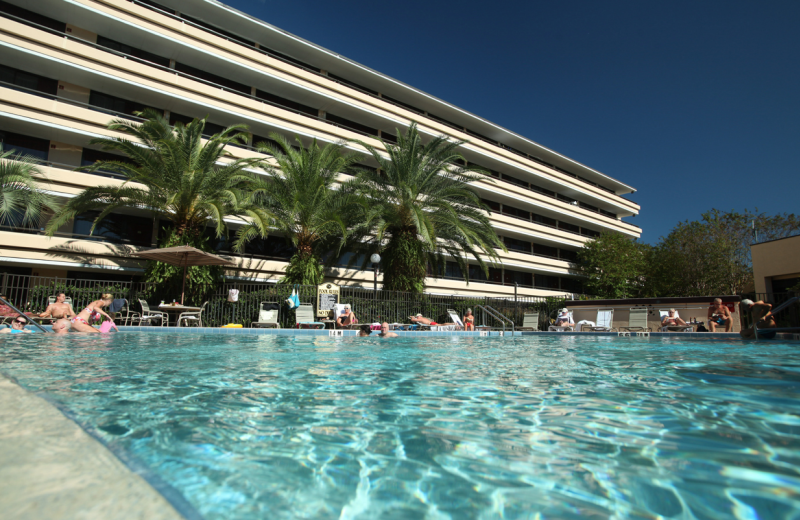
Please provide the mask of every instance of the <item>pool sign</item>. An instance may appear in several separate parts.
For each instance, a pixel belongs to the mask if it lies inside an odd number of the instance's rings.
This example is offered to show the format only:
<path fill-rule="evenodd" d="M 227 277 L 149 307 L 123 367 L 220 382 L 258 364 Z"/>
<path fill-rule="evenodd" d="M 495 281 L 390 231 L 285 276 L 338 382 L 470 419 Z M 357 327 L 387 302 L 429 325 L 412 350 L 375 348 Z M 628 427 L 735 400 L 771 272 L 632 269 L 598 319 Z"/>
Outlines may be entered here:
<path fill-rule="evenodd" d="M 317 315 L 318 318 L 328 317 L 335 305 L 339 303 L 340 292 L 340 288 L 337 284 L 327 283 L 318 286 Z"/>

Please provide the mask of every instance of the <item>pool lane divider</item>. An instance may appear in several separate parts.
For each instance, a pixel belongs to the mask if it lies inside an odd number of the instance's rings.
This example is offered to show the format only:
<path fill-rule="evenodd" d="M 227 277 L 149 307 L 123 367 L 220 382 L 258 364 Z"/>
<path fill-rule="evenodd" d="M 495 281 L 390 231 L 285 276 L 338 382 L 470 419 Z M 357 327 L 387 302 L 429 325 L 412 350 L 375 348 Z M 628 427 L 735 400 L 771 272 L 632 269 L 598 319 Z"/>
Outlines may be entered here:
<path fill-rule="evenodd" d="M 80 421 L 72 411 L 49 394 L 39 391 L 33 391 L 25 387 L 13 376 L 4 372 L 0 371 L 0 377 L 4 378 L 28 393 L 43 400 L 60 412 L 63 416 L 97 442 L 119 461 L 132 473 L 142 478 L 154 491 L 160 495 L 186 520 L 205 520 L 198 510 L 176 489 L 153 471 L 135 455 L 120 447 L 110 445 L 100 433 L 93 427 Z"/>

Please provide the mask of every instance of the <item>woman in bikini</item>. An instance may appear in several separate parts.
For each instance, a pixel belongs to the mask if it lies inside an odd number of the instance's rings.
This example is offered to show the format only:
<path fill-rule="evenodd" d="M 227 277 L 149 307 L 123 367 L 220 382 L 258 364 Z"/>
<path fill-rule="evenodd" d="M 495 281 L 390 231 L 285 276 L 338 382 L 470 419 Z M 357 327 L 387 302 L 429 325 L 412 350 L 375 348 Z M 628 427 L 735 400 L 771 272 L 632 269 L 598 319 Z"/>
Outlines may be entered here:
<path fill-rule="evenodd" d="M 471 308 L 468 308 L 465 313 L 463 320 L 466 331 L 474 331 L 475 327 L 474 326 L 474 321 L 475 319 L 472 313 Z"/>
<path fill-rule="evenodd" d="M 102 309 L 111 304 L 113 300 L 113 295 L 109 294 L 102 294 L 100 300 L 93 301 L 82 310 L 71 320 L 73 329 L 78 332 L 90 332 L 99 333 L 99 330 L 91 326 L 92 321 L 99 321 L 102 315 L 113 322 L 112 318 Z"/>

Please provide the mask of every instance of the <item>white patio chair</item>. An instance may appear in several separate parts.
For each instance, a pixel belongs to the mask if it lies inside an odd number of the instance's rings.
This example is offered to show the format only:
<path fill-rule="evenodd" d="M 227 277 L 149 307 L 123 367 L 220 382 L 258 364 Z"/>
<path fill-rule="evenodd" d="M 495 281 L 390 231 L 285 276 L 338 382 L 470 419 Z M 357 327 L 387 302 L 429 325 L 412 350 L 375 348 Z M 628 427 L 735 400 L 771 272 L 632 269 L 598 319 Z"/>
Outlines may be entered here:
<path fill-rule="evenodd" d="M 300 326 L 299 328 L 325 328 L 325 323 L 315 321 L 313 305 L 308 304 L 301 304 L 296 309 L 296 324 Z"/>
<path fill-rule="evenodd" d="M 209 301 L 205 301 L 202 305 L 199 311 L 194 311 L 184 312 L 180 314 L 177 320 L 177 326 L 180 327 L 181 325 L 181 321 L 185 321 L 187 327 L 191 323 L 196 322 L 199 327 L 202 327 L 202 314 Z"/>
<path fill-rule="evenodd" d="M 631 308 L 629 316 L 629 325 L 626 327 L 619 327 L 629 332 L 633 330 L 650 332 L 652 330 L 648 326 L 648 315 L 649 313 L 647 308 Z"/>
<path fill-rule="evenodd" d="M 534 312 L 532 313 L 525 313 L 523 319 L 522 326 L 515 329 L 518 331 L 539 331 L 539 312 Z"/>
<path fill-rule="evenodd" d="M 167 313 L 156 311 L 151 311 L 148 304 L 145 300 L 139 299 L 138 300 L 142 310 L 141 316 L 139 316 L 136 320 L 140 325 L 143 323 L 152 324 L 153 321 L 159 320 L 161 326 L 168 325 L 169 318 Z"/>
<path fill-rule="evenodd" d="M 280 328 L 279 319 L 279 313 L 280 307 L 278 303 L 274 302 L 260 302 L 258 321 L 251 323 L 251 328 Z"/>
<path fill-rule="evenodd" d="M 598 309 L 595 325 L 593 326 L 585 324 L 581 326 L 581 331 L 585 331 L 588 326 L 589 331 L 598 332 L 610 332 L 616 330 L 612 327 L 614 310 L 613 308 Z"/>

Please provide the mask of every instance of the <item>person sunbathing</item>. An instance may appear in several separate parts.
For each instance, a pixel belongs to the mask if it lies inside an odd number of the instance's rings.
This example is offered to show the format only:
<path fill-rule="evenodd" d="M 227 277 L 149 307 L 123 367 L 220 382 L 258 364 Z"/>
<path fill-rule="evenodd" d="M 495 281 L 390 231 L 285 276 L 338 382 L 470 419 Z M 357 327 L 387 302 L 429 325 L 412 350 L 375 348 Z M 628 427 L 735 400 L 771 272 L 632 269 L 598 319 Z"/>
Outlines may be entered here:
<path fill-rule="evenodd" d="M 775 337 L 776 331 L 763 330 L 777 327 L 774 317 L 771 313 L 772 305 L 761 301 L 754 302 L 748 299 L 743 299 L 740 304 L 740 308 L 742 313 L 750 311 L 753 321 L 759 330 L 759 337 L 767 339 L 771 339 Z M 741 337 L 745 339 L 754 339 L 756 335 L 752 326 L 740 332 Z"/>
<path fill-rule="evenodd" d="M 357 324 L 358 322 L 353 312 L 352 312 L 350 304 L 345 304 L 344 309 L 342 313 L 336 320 L 337 326 L 342 327 L 346 327 L 352 324 Z"/>
<path fill-rule="evenodd" d="M 76 315 L 71 305 L 66 303 L 66 294 L 62 292 L 57 294 L 56 301 L 48 306 L 45 311 L 39 314 L 39 316 L 44 318 L 51 317 L 55 319 L 66 318 L 72 318 Z"/>
<path fill-rule="evenodd" d="M 663 317 L 661 323 L 662 327 L 671 326 L 682 326 L 686 325 L 685 321 L 678 316 L 676 316 L 677 312 L 674 308 L 668 310 L 668 314 Z"/>

